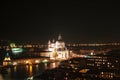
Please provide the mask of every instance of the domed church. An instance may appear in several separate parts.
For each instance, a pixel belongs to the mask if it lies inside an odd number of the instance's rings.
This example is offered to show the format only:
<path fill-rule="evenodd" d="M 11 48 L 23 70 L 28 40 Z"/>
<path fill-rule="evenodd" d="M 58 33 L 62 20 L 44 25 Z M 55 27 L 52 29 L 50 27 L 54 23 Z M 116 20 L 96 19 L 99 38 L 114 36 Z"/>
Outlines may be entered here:
<path fill-rule="evenodd" d="M 68 59 L 69 57 L 69 52 L 65 45 L 65 43 L 62 39 L 62 36 L 60 35 L 59 34 L 58 39 L 57 41 L 53 40 L 52 43 L 49 39 L 48 44 L 48 51 L 52 51 L 51 52 L 49 55 L 50 59 Z"/>

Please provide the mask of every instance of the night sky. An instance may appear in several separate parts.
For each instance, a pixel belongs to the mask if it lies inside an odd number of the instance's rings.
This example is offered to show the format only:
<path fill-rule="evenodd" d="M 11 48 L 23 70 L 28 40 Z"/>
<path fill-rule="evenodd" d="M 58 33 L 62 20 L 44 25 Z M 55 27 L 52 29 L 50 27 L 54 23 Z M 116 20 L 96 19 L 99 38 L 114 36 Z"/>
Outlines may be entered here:
<path fill-rule="evenodd" d="M 70 42 L 99 42 L 106 41 L 104 42 L 115 41 L 119 41 L 120 39 L 120 7 L 118 2 L 96 2 L 98 1 L 93 2 L 88 0 L 88 1 L 77 2 L 73 0 L 66 1 L 62 2 L 53 2 L 50 0 L 47 2 L 32 2 L 28 1 L 20 2 L 3 2 L 2 1 L 0 11 L 1 9 L 0 15 L 1 19 L 0 32 L 0 39 L 5 39 L 15 41 L 38 41 L 42 42 L 45 41 L 45 43 L 49 39 L 55 38 L 55 40 L 59 33 L 60 34 L 62 35 L 64 40 Z"/>

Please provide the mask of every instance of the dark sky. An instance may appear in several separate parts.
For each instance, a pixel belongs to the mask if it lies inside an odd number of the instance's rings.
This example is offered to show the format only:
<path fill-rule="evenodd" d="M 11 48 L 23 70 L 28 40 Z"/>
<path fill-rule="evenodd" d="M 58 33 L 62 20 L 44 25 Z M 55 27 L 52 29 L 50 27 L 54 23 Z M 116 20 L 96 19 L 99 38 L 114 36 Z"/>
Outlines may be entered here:
<path fill-rule="evenodd" d="M 1 19 L 0 32 L 0 39 L 6 39 L 16 41 L 47 41 L 48 39 L 52 39 L 53 37 L 57 38 L 58 34 L 62 34 L 64 40 L 70 42 L 81 42 L 88 41 L 86 42 L 109 41 L 119 41 L 120 39 L 120 9 L 119 5 L 120 5 L 118 2 L 102 2 L 94 1 L 96 2 L 86 1 L 78 2 L 74 0 L 72 2 L 72 0 L 61 2 L 53 2 L 50 0 L 47 2 L 32 2 L 28 1 L 20 2 L 3 2 L 2 1 L 0 11 L 1 9 L 0 15 Z"/>

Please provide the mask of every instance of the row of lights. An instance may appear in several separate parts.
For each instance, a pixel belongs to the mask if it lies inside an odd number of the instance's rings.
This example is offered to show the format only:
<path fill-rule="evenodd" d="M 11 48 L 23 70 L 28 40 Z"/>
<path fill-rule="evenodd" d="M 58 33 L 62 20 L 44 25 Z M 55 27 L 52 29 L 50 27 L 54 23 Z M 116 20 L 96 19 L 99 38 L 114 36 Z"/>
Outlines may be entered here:
<path fill-rule="evenodd" d="M 28 60 L 24 61 L 25 64 L 32 64 L 32 62 Z M 36 61 L 33 63 L 38 64 L 40 63 L 40 60 L 34 60 Z M 45 63 L 48 62 L 48 61 L 49 60 L 45 59 L 41 62 Z M 19 64 L 17 62 L 13 62 L 12 65 L 14 65 L 14 66 Z"/>

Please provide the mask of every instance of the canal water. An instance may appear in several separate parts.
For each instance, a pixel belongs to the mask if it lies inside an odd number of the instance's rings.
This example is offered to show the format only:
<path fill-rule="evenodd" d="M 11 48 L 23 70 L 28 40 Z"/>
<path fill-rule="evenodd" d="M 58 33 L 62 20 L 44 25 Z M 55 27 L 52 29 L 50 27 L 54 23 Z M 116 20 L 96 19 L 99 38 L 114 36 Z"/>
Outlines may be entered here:
<path fill-rule="evenodd" d="M 53 63 L 42 63 L 34 65 L 21 65 L 12 67 L 6 68 L 7 73 L 0 73 L 0 80 L 25 80 L 27 77 L 39 74 L 43 72 L 45 71 L 43 70 L 50 69 L 57 67 L 59 64 L 59 62 L 55 62 Z"/>

